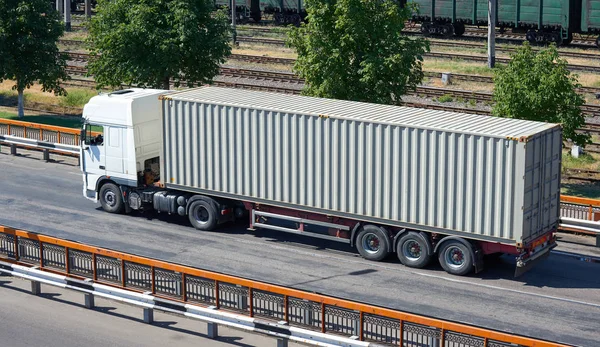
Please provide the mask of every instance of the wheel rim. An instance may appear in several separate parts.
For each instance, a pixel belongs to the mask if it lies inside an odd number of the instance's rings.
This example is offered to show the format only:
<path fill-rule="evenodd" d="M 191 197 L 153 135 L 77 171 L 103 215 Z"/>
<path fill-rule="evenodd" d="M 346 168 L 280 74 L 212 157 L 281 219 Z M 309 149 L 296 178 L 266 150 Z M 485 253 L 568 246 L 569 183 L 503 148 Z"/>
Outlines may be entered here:
<path fill-rule="evenodd" d="M 380 249 L 381 245 L 381 241 L 377 235 L 373 233 L 366 233 L 362 240 L 363 249 L 368 253 L 371 254 L 376 254 Z"/>
<path fill-rule="evenodd" d="M 209 213 L 207 209 L 203 206 L 199 206 L 199 207 L 195 209 L 194 216 L 195 220 L 200 224 L 204 224 L 208 223 L 209 217 Z"/>
<path fill-rule="evenodd" d="M 463 250 L 456 246 L 451 246 L 446 249 L 444 256 L 446 264 L 450 267 L 454 269 L 458 269 L 462 267 L 465 263 L 465 256 Z"/>
<path fill-rule="evenodd" d="M 113 191 L 109 190 L 104 193 L 104 200 L 108 206 L 113 207 L 116 205 L 116 195 Z"/>
<path fill-rule="evenodd" d="M 422 250 L 421 246 L 417 241 L 413 240 L 409 240 L 403 244 L 402 250 L 404 257 L 414 261 L 419 259 L 420 258 L 422 254 Z"/>

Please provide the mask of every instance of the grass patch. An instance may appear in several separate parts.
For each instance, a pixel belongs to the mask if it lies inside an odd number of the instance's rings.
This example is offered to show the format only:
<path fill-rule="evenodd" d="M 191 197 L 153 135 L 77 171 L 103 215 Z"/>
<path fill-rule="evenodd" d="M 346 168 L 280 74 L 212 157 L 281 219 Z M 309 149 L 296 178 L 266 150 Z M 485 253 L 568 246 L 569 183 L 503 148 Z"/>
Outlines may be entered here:
<path fill-rule="evenodd" d="M 77 107 L 83 107 L 92 97 L 97 95 L 96 91 L 88 89 L 71 89 L 66 96 L 61 96 L 58 103 L 62 106 Z"/>
<path fill-rule="evenodd" d="M 600 198 L 600 185 L 591 183 L 561 183 L 561 194 L 573 196 L 583 197 L 587 198 L 598 199 Z"/>
<path fill-rule="evenodd" d="M 83 107 L 89 100 L 93 96 L 97 95 L 97 91 L 89 89 L 77 88 L 67 88 L 67 96 L 56 96 L 52 93 L 42 92 L 40 85 L 34 85 L 33 87 L 24 91 L 24 101 L 25 105 L 32 103 L 37 103 L 57 105 L 71 107 Z M 9 106 L 16 106 L 18 101 L 18 92 L 10 89 L 14 83 L 5 80 L 0 86 L 0 105 Z"/>
<path fill-rule="evenodd" d="M 440 71 L 467 74 L 474 74 L 488 76 L 493 76 L 493 70 L 489 68 L 483 63 L 477 63 L 458 61 L 435 59 L 431 59 L 425 58 L 423 65 L 423 71 L 432 71 L 436 72 Z"/>
<path fill-rule="evenodd" d="M 595 154 L 585 153 L 581 155 L 577 158 L 573 157 L 568 150 L 563 152 L 562 161 L 562 167 L 566 169 L 577 169 L 598 170 L 598 159 Z"/>
<path fill-rule="evenodd" d="M 451 102 L 453 101 L 453 97 L 447 94 L 443 94 L 445 95 L 440 96 L 437 101 L 442 103 Z"/>
<path fill-rule="evenodd" d="M 66 117 L 51 115 L 39 114 L 41 115 L 25 115 L 23 119 L 19 119 L 17 113 L 10 112 L 0 111 L 0 118 L 21 121 L 44 124 L 64 127 L 75 128 L 81 128 L 82 120 L 81 118 L 71 117 Z"/>

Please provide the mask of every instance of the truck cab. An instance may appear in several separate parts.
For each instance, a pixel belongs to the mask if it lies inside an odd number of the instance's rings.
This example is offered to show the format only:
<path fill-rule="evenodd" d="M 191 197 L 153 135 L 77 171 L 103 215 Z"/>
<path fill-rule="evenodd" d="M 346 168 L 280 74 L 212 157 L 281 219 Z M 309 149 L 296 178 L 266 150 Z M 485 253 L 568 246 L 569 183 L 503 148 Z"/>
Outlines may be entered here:
<path fill-rule="evenodd" d="M 159 178 L 159 159 L 161 143 L 160 125 L 161 113 L 160 94 L 168 93 L 167 90 L 132 88 L 94 96 L 85 106 L 83 112 L 83 125 L 81 137 L 81 169 L 83 173 L 83 196 L 97 203 L 99 199 L 100 186 L 108 180 L 122 186 L 137 187 L 145 173 L 150 172 L 154 178 Z M 113 192 L 108 192 L 105 200 L 110 202 L 119 197 Z"/>

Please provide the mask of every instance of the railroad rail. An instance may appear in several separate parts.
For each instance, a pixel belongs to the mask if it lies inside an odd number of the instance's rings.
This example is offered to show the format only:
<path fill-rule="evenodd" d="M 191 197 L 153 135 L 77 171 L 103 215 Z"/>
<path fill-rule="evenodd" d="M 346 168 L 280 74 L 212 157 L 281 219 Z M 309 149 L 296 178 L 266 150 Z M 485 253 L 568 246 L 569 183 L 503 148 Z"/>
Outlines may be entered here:
<path fill-rule="evenodd" d="M 486 44 L 481 43 L 452 41 L 430 40 L 431 46 L 444 47 L 468 48 L 483 49 L 487 49 Z M 285 46 L 287 41 L 280 39 L 258 37 L 238 36 L 237 39 L 240 42 L 251 43 L 266 44 L 280 46 Z M 577 52 L 559 51 L 559 55 L 566 57 L 586 59 L 600 59 L 600 54 Z M 517 51 L 517 47 L 496 47 L 496 52 L 512 53 Z"/>
<path fill-rule="evenodd" d="M 236 77 L 275 82 L 281 82 L 300 85 L 306 82 L 292 73 L 286 72 L 271 71 L 248 69 L 221 67 L 220 72 L 221 76 Z M 467 91 L 454 89 L 420 86 L 411 94 L 422 95 L 429 97 L 438 97 L 447 95 L 458 98 L 461 98 L 483 102 L 489 102 L 493 100 L 493 93 Z M 227 86 L 239 86 L 239 88 L 286 93 L 298 94 L 300 92 L 293 88 L 258 86 L 254 87 L 251 85 L 243 83 L 223 82 L 215 82 L 216 85 Z M 600 116 L 600 106 L 596 105 L 586 104 L 581 107 L 584 114 L 591 116 Z M 74 66 L 68 66 L 67 71 L 74 75 L 85 75 L 87 71 L 86 67 Z M 94 81 L 78 80 L 72 85 L 78 86 L 92 87 Z M 489 112 L 484 113 L 489 115 Z"/>
<path fill-rule="evenodd" d="M 115 298 L 144 307 L 145 311 L 155 309 L 190 316 L 214 323 L 225 324 L 237 322 L 237 328 L 260 326 L 265 333 L 298 341 L 296 337 L 305 336 L 305 342 L 313 345 L 366 346 L 371 344 L 402 346 L 406 345 L 480 347 L 515 346 L 558 347 L 562 344 L 429 317 L 317 293 L 300 290 L 139 256 L 105 248 L 84 244 L 0 225 L 0 271 L 31 280 L 33 293 L 39 293 L 39 282 L 56 285 L 98 296 L 111 295 Z"/>
<path fill-rule="evenodd" d="M 447 74 L 451 75 L 451 79 L 461 81 L 475 82 L 488 83 L 493 83 L 493 77 L 489 76 L 477 75 L 465 74 L 450 72 Z M 600 87 L 586 87 L 584 86 L 576 89 L 580 93 L 586 93 L 593 94 L 600 93 Z M 441 78 L 443 73 L 443 72 L 424 71 L 424 76 L 432 78 Z"/>
<path fill-rule="evenodd" d="M 257 63 L 290 65 L 294 63 L 296 59 L 248 55 L 236 54 L 232 54 L 229 59 Z M 488 83 L 493 83 L 493 80 L 491 76 L 474 75 L 455 73 L 451 73 L 453 79 L 464 81 L 468 81 Z M 89 54 L 83 53 L 66 52 L 71 61 L 85 62 L 89 60 Z M 600 93 L 600 88 L 594 87 L 582 87 L 577 90 L 581 93 Z M 428 72 L 426 71 L 424 76 L 437 78 L 441 78 L 442 72 Z M 598 55 L 599 59 L 600 55 Z"/>

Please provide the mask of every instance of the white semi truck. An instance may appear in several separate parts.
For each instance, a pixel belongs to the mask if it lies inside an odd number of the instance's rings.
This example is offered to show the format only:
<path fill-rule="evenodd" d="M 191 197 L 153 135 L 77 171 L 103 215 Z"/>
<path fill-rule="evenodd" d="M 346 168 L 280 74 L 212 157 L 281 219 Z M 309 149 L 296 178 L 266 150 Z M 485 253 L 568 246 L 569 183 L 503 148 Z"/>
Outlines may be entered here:
<path fill-rule="evenodd" d="M 422 268 L 436 257 L 447 272 L 461 276 L 483 268 L 483 256 L 489 254 L 510 254 L 516 257 L 516 275 L 520 275 L 556 247 L 555 234 L 559 220 L 559 199 L 562 129 L 555 124 L 383 105 L 212 87 L 202 87 L 183 91 L 170 91 L 133 88 L 93 97 L 84 107 L 81 156 L 85 197 L 101 204 L 106 212 L 117 213 L 144 210 L 186 216 L 196 229 L 207 231 L 240 218 L 249 218 L 249 229 L 263 228 L 349 243 L 366 259 L 380 261 L 393 252 L 405 266 Z"/>

